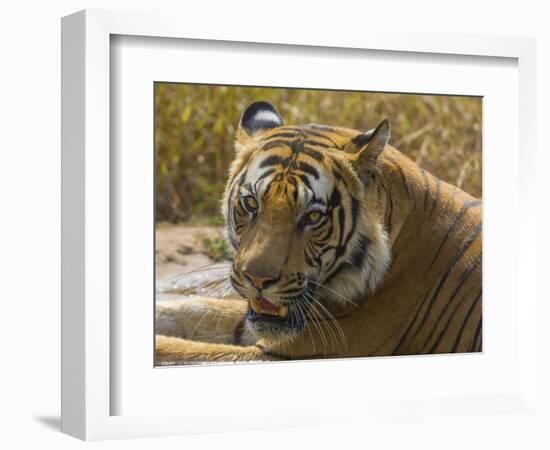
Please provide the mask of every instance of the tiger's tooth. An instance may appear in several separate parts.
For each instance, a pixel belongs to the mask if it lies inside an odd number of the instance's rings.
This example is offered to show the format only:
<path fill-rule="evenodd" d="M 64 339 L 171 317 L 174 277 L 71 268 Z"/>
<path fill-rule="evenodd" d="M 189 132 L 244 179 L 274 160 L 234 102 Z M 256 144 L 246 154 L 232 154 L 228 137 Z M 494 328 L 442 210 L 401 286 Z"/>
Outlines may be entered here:
<path fill-rule="evenodd" d="M 251 307 L 256 313 L 260 314 L 262 311 L 261 303 L 256 299 L 251 299 L 250 302 Z"/>
<path fill-rule="evenodd" d="M 284 306 L 281 306 L 279 310 L 279 316 L 282 318 L 286 318 L 288 314 L 288 307 Z"/>

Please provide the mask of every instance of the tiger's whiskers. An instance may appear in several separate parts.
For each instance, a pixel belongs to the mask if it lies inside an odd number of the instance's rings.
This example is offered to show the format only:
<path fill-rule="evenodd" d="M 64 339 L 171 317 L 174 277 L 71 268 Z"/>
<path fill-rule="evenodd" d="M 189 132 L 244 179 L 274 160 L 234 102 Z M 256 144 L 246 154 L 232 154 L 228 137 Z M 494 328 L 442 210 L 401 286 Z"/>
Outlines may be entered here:
<path fill-rule="evenodd" d="M 336 295 L 343 300 L 352 305 L 356 307 L 358 306 L 358 304 L 331 288 L 323 284 L 311 279 L 307 279 L 308 283 L 311 283 L 317 287 L 323 288 Z"/>

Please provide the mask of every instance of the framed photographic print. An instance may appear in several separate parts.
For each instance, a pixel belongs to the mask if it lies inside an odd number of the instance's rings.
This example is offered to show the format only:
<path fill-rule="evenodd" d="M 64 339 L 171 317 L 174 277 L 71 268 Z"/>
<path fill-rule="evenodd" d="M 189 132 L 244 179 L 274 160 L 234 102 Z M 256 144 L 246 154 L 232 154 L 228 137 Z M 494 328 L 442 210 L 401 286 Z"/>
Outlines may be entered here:
<path fill-rule="evenodd" d="M 535 394 L 535 295 L 531 263 L 536 242 L 527 231 L 534 223 L 531 201 L 528 171 L 533 164 L 534 43 L 529 39 L 346 31 L 330 37 L 313 27 L 308 35 L 225 26 L 214 31 L 164 15 L 87 11 L 63 18 L 63 431 L 86 440 L 307 425 L 362 418 L 393 420 L 407 411 L 406 415 L 493 414 L 506 408 L 519 414 L 531 410 Z"/>

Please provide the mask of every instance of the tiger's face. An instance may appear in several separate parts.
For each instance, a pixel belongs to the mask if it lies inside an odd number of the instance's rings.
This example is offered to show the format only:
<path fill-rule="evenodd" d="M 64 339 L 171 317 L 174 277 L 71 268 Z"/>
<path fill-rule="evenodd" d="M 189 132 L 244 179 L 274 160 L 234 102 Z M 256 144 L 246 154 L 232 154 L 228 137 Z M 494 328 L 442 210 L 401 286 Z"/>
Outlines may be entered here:
<path fill-rule="evenodd" d="M 243 114 L 237 137 L 237 156 L 231 169 L 224 199 L 223 211 L 226 221 L 226 236 L 235 253 L 230 276 L 233 287 L 249 302 L 247 324 L 259 337 L 277 341 L 287 340 L 300 334 L 311 319 L 330 317 L 331 306 L 355 302 L 358 296 L 373 291 L 381 280 L 389 262 L 388 239 L 382 225 L 382 214 L 376 194 L 369 192 L 368 179 L 375 169 L 376 159 L 388 140 L 389 128 L 387 120 L 372 132 L 362 133 L 351 130 L 311 125 L 292 127 L 284 126 L 281 118 L 273 106 L 262 101 L 251 105 Z"/>

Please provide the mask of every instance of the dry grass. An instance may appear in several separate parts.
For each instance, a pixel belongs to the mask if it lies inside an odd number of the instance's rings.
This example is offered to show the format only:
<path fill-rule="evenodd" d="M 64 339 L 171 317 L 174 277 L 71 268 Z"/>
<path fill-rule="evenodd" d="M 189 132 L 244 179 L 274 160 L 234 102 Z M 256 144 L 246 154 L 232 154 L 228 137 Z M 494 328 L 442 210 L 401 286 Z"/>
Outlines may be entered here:
<path fill-rule="evenodd" d="M 313 122 L 362 129 L 373 128 L 386 116 L 392 124 L 391 143 L 429 171 L 444 180 L 458 186 L 477 197 L 481 197 L 481 145 L 482 106 L 480 98 L 473 97 L 392 94 L 214 86 L 158 83 L 155 88 L 155 142 L 157 162 L 157 200 L 156 205 L 157 221 L 206 220 L 215 223 L 219 221 L 218 211 L 229 164 L 233 157 L 233 139 L 240 116 L 249 103 L 259 100 L 269 101 L 277 108 L 287 124 L 296 124 Z"/>

